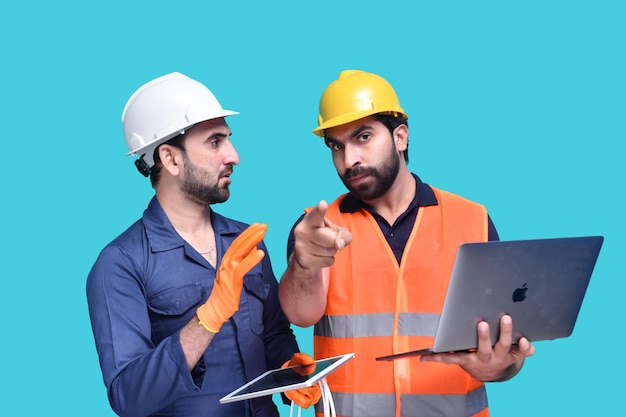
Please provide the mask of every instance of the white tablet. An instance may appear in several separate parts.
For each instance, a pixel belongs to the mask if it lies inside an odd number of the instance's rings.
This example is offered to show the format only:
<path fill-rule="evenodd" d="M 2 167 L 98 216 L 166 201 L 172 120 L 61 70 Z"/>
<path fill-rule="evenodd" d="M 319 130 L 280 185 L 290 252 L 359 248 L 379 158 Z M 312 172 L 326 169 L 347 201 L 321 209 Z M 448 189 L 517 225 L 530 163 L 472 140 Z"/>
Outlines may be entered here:
<path fill-rule="evenodd" d="M 350 353 L 334 357 L 316 360 L 314 370 L 311 374 L 302 375 L 304 369 L 309 367 L 299 365 L 267 371 L 263 374 L 227 395 L 220 399 L 220 403 L 225 403 L 248 399 L 301 388 L 312 386 L 333 371 L 354 357 L 355 353 Z"/>

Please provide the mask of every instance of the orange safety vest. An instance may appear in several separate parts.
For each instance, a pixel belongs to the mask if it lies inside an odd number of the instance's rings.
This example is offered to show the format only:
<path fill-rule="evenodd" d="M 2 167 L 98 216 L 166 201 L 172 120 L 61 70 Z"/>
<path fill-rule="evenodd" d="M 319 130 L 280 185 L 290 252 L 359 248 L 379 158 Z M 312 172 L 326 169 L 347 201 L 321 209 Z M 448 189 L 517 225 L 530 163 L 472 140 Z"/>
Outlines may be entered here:
<path fill-rule="evenodd" d="M 336 370 L 327 377 L 338 416 L 382 417 L 387 416 L 489 416 L 485 384 L 473 378 L 458 365 L 420 362 L 418 357 L 387 361 L 375 361 L 376 357 L 418 349 L 431 347 L 458 246 L 462 243 L 488 240 L 488 217 L 484 206 L 447 192 L 433 188 L 439 205 L 420 207 L 399 266 L 376 221 L 368 211 L 362 210 L 352 213 L 340 213 L 339 205 L 344 196 L 340 197 L 330 205 L 326 215 L 332 222 L 351 230 L 353 243 L 337 253 L 334 264 L 324 272 L 331 274 L 325 314 L 314 328 L 314 354 L 317 359 L 355 351 L 355 358 Z"/>

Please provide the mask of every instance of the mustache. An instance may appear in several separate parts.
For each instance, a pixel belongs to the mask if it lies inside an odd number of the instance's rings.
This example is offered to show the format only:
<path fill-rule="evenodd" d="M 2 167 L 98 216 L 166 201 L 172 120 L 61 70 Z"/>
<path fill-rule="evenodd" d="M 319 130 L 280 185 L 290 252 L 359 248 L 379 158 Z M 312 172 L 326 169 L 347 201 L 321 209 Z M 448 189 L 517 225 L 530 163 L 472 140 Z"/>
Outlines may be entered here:
<path fill-rule="evenodd" d="M 358 166 L 357 167 L 351 168 L 346 170 L 343 175 L 343 178 L 348 179 L 352 178 L 353 177 L 362 175 L 367 174 L 375 174 L 376 172 L 375 168 Z"/>
<path fill-rule="evenodd" d="M 231 163 L 231 165 L 228 165 L 225 169 L 220 172 L 220 176 L 228 175 L 232 175 L 234 171 L 234 167 Z"/>

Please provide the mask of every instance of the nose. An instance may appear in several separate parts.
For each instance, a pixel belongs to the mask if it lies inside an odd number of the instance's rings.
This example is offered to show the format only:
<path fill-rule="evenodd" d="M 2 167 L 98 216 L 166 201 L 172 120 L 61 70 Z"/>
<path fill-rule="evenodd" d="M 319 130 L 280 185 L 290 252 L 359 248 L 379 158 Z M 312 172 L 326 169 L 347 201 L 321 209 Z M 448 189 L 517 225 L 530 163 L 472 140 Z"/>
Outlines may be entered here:
<path fill-rule="evenodd" d="M 360 152 L 358 147 L 346 144 L 344 148 L 343 156 L 344 162 L 345 167 L 349 169 L 360 164 L 361 160 Z"/>
<path fill-rule="evenodd" d="M 224 164 L 227 165 L 238 165 L 240 161 L 239 156 L 234 146 L 230 140 L 228 140 L 224 147 Z"/>

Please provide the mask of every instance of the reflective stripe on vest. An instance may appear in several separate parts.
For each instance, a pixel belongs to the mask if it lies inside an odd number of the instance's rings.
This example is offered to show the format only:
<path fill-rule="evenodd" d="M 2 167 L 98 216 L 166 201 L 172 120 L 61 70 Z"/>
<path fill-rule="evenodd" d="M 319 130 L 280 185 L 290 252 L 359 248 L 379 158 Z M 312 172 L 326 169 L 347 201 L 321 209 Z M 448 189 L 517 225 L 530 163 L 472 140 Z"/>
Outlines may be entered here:
<path fill-rule="evenodd" d="M 466 395 L 449 395 L 439 394 L 435 395 L 401 394 L 401 400 L 403 415 L 426 417 L 470 417 L 487 408 L 487 397 L 485 387 L 481 386 Z M 333 393 L 332 396 L 337 416 L 380 417 L 395 417 L 395 394 L 357 394 Z M 321 400 L 315 407 L 317 413 L 323 413 Z"/>
<path fill-rule="evenodd" d="M 332 316 L 324 315 L 315 326 L 314 331 L 314 335 L 318 336 L 344 338 L 354 338 L 384 336 L 393 336 L 394 313 L 380 313 L 378 314 L 367 314 Z M 429 336 L 434 337 L 440 315 L 439 314 L 417 313 L 412 313 L 404 312 L 399 314 L 398 334 L 404 336 Z"/>

